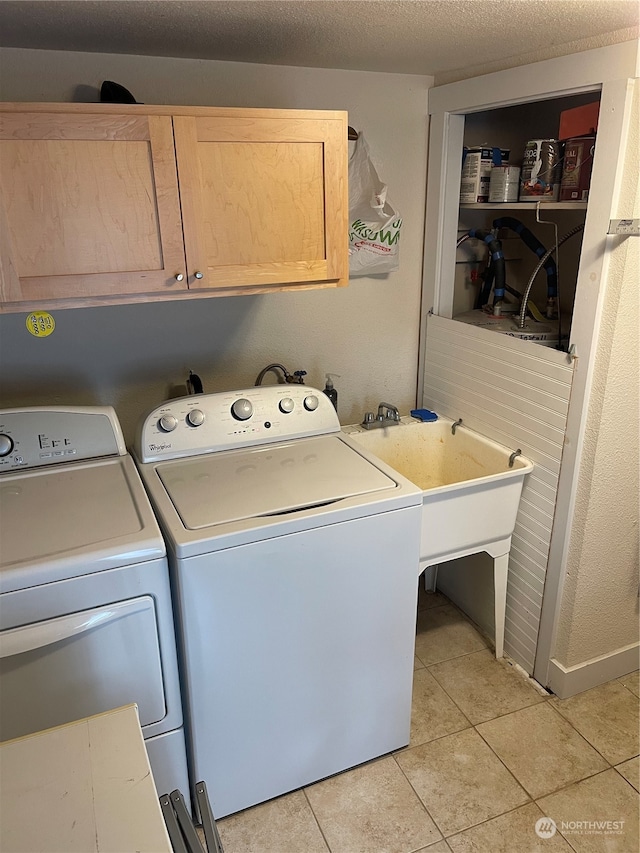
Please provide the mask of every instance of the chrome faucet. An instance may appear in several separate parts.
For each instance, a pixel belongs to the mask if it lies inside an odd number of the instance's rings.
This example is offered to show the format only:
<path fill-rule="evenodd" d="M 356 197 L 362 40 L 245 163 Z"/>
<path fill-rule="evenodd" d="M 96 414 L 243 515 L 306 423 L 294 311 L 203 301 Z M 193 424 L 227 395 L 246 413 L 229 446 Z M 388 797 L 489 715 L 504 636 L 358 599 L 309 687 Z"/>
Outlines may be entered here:
<path fill-rule="evenodd" d="M 377 416 L 372 412 L 366 412 L 361 426 L 368 430 L 373 429 L 396 425 L 400 423 L 400 415 L 396 407 L 385 402 L 381 402 L 378 407 Z"/>
<path fill-rule="evenodd" d="M 302 378 L 306 375 L 306 371 L 301 370 L 295 371 L 292 376 L 283 365 L 277 363 L 273 363 L 266 366 L 258 375 L 255 382 L 255 386 L 260 386 L 267 372 L 271 371 L 278 375 L 277 371 L 281 371 L 284 382 L 290 384 L 304 384 L 304 379 Z"/>

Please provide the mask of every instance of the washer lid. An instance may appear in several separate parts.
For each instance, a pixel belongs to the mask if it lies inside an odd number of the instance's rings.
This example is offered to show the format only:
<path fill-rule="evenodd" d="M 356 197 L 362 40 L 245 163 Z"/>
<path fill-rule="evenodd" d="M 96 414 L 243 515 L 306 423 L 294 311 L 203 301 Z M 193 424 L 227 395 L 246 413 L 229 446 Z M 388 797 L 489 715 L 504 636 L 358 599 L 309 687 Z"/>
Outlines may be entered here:
<path fill-rule="evenodd" d="M 157 472 L 185 528 L 192 530 L 248 519 L 282 514 L 329 503 L 344 498 L 395 489 L 398 484 L 366 460 L 336 436 L 323 436 L 255 448 L 251 450 L 229 451 L 158 464 Z"/>
<path fill-rule="evenodd" d="M 0 480 L 0 578 L 3 591 L 98 571 L 163 556 L 165 551 L 161 536 L 133 462 L 128 455 L 113 459 L 71 464 L 4 475 Z"/>

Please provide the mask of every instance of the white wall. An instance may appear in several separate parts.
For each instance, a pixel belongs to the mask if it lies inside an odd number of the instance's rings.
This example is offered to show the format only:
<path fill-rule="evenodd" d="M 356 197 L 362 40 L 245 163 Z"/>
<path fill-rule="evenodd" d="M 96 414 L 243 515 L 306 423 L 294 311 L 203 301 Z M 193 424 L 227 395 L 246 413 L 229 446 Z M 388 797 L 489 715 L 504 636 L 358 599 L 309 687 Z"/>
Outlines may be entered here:
<path fill-rule="evenodd" d="M 567 670 L 596 658 L 619 653 L 640 640 L 639 603 L 639 574 L 640 466 L 638 417 L 640 410 L 640 304 L 637 272 L 640 267 L 640 237 L 611 238 L 612 256 L 595 366 L 593 388 L 588 412 L 584 450 L 553 658 Z M 625 159 L 625 181 L 620 200 L 618 216 L 640 216 L 640 85 L 636 84 L 629 142 Z"/>
<path fill-rule="evenodd" d="M 356 278 L 344 289 L 62 311 L 55 311 L 56 330 L 49 338 L 35 339 L 26 331 L 24 314 L 0 316 L 0 396 L 2 407 L 47 404 L 112 404 L 117 411 L 129 442 L 140 414 L 168 397 L 187 392 L 184 383 L 190 369 L 202 376 L 206 393 L 252 386 L 260 369 L 275 360 L 291 370 L 307 369 L 307 384 L 323 387 L 325 371 L 342 375 L 336 382 L 341 423 L 353 423 L 382 400 L 397 404 L 403 414 L 414 407 L 416 394 L 427 151 L 426 93 L 433 81 L 430 77 L 163 58 L 14 49 L 0 49 L 0 100 L 5 101 L 97 101 L 102 80 L 113 80 L 127 87 L 139 101 L 148 103 L 349 110 L 349 123 L 365 135 L 382 179 L 388 184 L 390 198 L 404 217 L 400 270 L 386 277 Z"/>

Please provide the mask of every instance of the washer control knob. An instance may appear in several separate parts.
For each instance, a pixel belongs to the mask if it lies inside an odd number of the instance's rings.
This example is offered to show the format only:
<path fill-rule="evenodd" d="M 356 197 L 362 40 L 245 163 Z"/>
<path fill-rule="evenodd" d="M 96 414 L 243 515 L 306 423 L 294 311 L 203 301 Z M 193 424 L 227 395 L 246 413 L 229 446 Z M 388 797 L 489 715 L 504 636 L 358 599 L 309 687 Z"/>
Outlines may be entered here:
<path fill-rule="evenodd" d="M 245 398 L 240 398 L 233 403 L 231 407 L 231 412 L 234 418 L 241 421 L 249 420 L 253 413 L 253 407 L 251 402 Z"/>
<path fill-rule="evenodd" d="M 292 398 L 287 397 L 280 400 L 279 404 L 279 408 L 282 413 L 291 413 L 294 408 L 294 402 Z"/>
<path fill-rule="evenodd" d="M 173 431 L 177 427 L 178 423 L 177 419 L 172 414 L 168 414 L 161 417 L 158 423 L 160 429 L 165 432 L 169 432 Z"/>
<path fill-rule="evenodd" d="M 319 402 L 318 397 L 314 395 L 310 395 L 304 398 L 304 407 L 309 411 L 314 411 L 318 408 Z"/>
<path fill-rule="evenodd" d="M 189 425 L 195 427 L 201 426 L 205 419 L 204 413 L 199 409 L 193 409 L 188 412 L 186 419 Z"/>
<path fill-rule="evenodd" d="M 14 446 L 14 444 L 11 438 L 5 434 L 0 434 L 0 457 L 8 456 L 11 452 Z"/>

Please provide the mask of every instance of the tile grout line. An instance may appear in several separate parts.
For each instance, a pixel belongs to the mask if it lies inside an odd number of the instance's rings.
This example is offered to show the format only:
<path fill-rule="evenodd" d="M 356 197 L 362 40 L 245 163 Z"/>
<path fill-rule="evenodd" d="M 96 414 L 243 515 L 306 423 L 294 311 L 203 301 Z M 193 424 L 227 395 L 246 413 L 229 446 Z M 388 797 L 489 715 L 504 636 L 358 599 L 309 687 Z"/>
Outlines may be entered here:
<path fill-rule="evenodd" d="M 518 785 L 523 789 L 530 801 L 521 804 L 517 806 L 499 814 L 470 825 L 447 835 L 446 835 L 429 811 L 426 805 L 404 772 L 401 766 L 398 764 L 399 768 L 412 788 L 425 809 L 442 835 L 445 841 L 448 839 L 465 832 L 470 829 L 477 827 L 510 813 L 517 811 L 519 809 L 532 804 L 532 803 L 537 804 L 518 780 L 513 777 Z M 434 742 L 436 740 L 428 742 L 429 743 Z M 450 735 L 446 735 L 443 737 L 447 737 Z"/>
<path fill-rule="evenodd" d="M 329 853 L 333 853 L 323 830 L 309 798 L 306 789 L 309 786 L 306 786 L 301 789 L 308 805 L 312 815 Z"/>
<path fill-rule="evenodd" d="M 554 796 L 559 793 L 566 790 L 587 780 L 603 774 L 614 768 L 610 766 L 596 773 L 570 783 L 548 794 L 543 795 L 538 799 L 543 799 L 549 796 Z M 557 831 L 566 842 L 568 843 L 572 850 L 579 852 L 578 848 L 574 847 L 569 838 L 563 835 L 561 830 L 557 827 Z M 538 801 L 539 800 L 533 800 L 547 818 L 548 816 Z M 635 792 L 635 788 L 631 785 L 631 786 Z"/>
<path fill-rule="evenodd" d="M 453 703 L 463 717 L 468 723 L 470 728 L 474 725 L 468 717 L 463 710 L 440 682 L 435 675 L 435 674 L 430 671 L 429 667 L 425 667 L 430 676 L 432 677 L 448 699 Z M 432 740 L 436 740 L 440 738 L 435 738 Z M 455 732 L 451 732 L 452 735 Z"/>
<path fill-rule="evenodd" d="M 593 744 L 588 739 L 562 712 L 562 711 L 551 702 L 551 707 L 560 715 L 562 719 L 570 725 L 590 747 L 596 751 L 609 766 L 615 768 L 615 764 L 604 756 L 600 750 Z M 634 755 L 620 761 L 619 764 L 624 763 L 624 761 L 630 760 L 640 755 L 640 744 L 639 746 L 639 752 Z M 558 703 L 565 700 L 558 699 Z M 605 684 L 612 683 L 610 682 L 605 682 Z M 600 687 L 604 685 L 596 685 Z M 589 691 L 582 691 L 585 693 Z M 633 696 L 636 695 L 631 692 Z M 567 697 L 570 699 L 574 697 Z M 595 687 L 590 689 L 596 689 Z"/>
<path fill-rule="evenodd" d="M 518 784 L 523 788 L 532 801 L 536 802 L 536 799 L 530 791 L 525 787 L 524 783 L 517 779 L 515 775 L 496 752 L 488 741 L 484 737 L 480 731 L 478 731 L 476 726 L 473 728 L 486 744 L 496 757 L 505 767 L 513 777 Z M 599 756 L 603 759 L 608 766 L 602 770 L 595 771 L 594 773 L 590 773 L 581 779 L 575 780 L 564 785 L 557 789 L 548 792 L 540 796 L 540 798 L 548 796 L 566 788 L 572 786 L 570 785 L 576 784 L 584 779 L 591 778 L 605 771 L 613 768 L 605 758 L 596 750 L 595 750 Z M 596 749 L 590 744 L 583 738 L 589 747 Z M 512 712 L 510 713 L 514 714 L 519 712 L 518 711 Z M 491 721 L 484 721 L 487 722 L 493 722 Z M 503 716 L 509 716 L 508 714 Z M 571 728 L 575 728 L 572 725 Z M 525 709 L 519 709 L 522 710 L 527 710 Z M 579 732 L 576 733 L 580 734 Z"/>
<path fill-rule="evenodd" d="M 584 777 L 584 778 L 567 783 L 559 788 L 541 795 L 534 800 L 537 804 L 538 801 L 550 796 L 554 796 L 559 793 L 566 790 L 571 787 L 593 778 L 616 768 L 609 766 L 603 769 Z"/>
<path fill-rule="evenodd" d="M 422 798 L 409 779 L 405 774 L 403 769 L 397 761 L 394 754 L 393 758 L 402 775 L 407 782 L 430 819 L 442 837 L 440 840 L 445 840 L 445 836 L 439 825 L 432 814 L 430 812 Z M 434 844 L 439 842 L 433 842 Z M 423 848 L 418 848 L 419 850 Z"/>
<path fill-rule="evenodd" d="M 461 658 L 466 657 L 486 651 L 492 651 L 487 647 L 484 648 L 462 653 L 457 655 L 428 663 L 424 663 L 420 658 L 418 654 L 414 652 L 414 654 L 421 662 L 423 667 L 428 669 L 433 666 L 436 666 L 442 663 L 446 663 L 453 660 L 457 660 Z"/>
<path fill-rule="evenodd" d="M 614 769 L 622 779 L 630 785 L 636 794 L 640 797 L 640 791 L 634 786 L 632 782 L 619 771 L 618 766 L 620 765 L 614 765 L 612 769 Z M 637 755 L 633 758 L 638 757 Z M 632 758 L 628 760 L 633 760 Z"/>
<path fill-rule="evenodd" d="M 608 760 L 595 745 L 591 743 L 585 735 L 580 732 L 572 722 L 568 719 L 550 702 L 550 707 L 573 729 L 586 744 L 590 747 L 605 761 L 608 766 L 608 769 L 614 767 L 613 763 Z M 598 774 L 590 774 L 594 776 Z"/>
<path fill-rule="evenodd" d="M 474 723 L 469 720 L 470 725 L 474 727 L 483 723 L 492 721 L 507 716 L 512 713 L 546 702 L 552 697 L 548 696 L 542 696 L 541 694 L 541 701 L 536 701 L 515 710 L 497 714 L 496 716 Z M 457 707 L 466 719 L 469 719 L 456 701 L 449 693 L 444 685 L 439 680 L 436 674 L 431 672 L 429 667 L 425 667 L 448 697 Z M 469 654 L 479 654 L 482 650 L 477 651 Z M 449 660 L 455 660 L 459 658 L 453 658 Z M 438 664 L 434 664 L 433 666 L 440 665 Z"/>
<path fill-rule="evenodd" d="M 637 694 L 629 687 L 620 680 L 622 678 L 626 678 L 630 675 L 632 675 L 639 670 L 632 671 L 632 672 L 614 679 L 616 682 L 620 683 L 623 688 L 631 693 L 634 697 L 640 701 L 640 696 Z"/>
<path fill-rule="evenodd" d="M 488 818 L 478 823 L 464 829 L 458 831 L 446 837 L 448 839 L 467 832 L 470 829 L 474 829 L 487 823 L 491 822 L 507 815 L 512 814 L 521 809 L 534 805 L 542 812 L 542 811 L 538 804 L 532 798 L 529 802 L 519 805 L 491 818 Z"/>
<path fill-rule="evenodd" d="M 463 728 L 435 737 L 430 740 L 425 741 L 418 744 L 411 745 L 409 744 L 405 747 L 403 747 L 398 750 L 394 750 L 390 755 L 395 758 L 399 755 L 404 755 L 411 751 L 446 738 L 462 732 L 467 731 L 471 728 L 474 728 L 473 724 L 468 721 L 469 725 Z"/>

